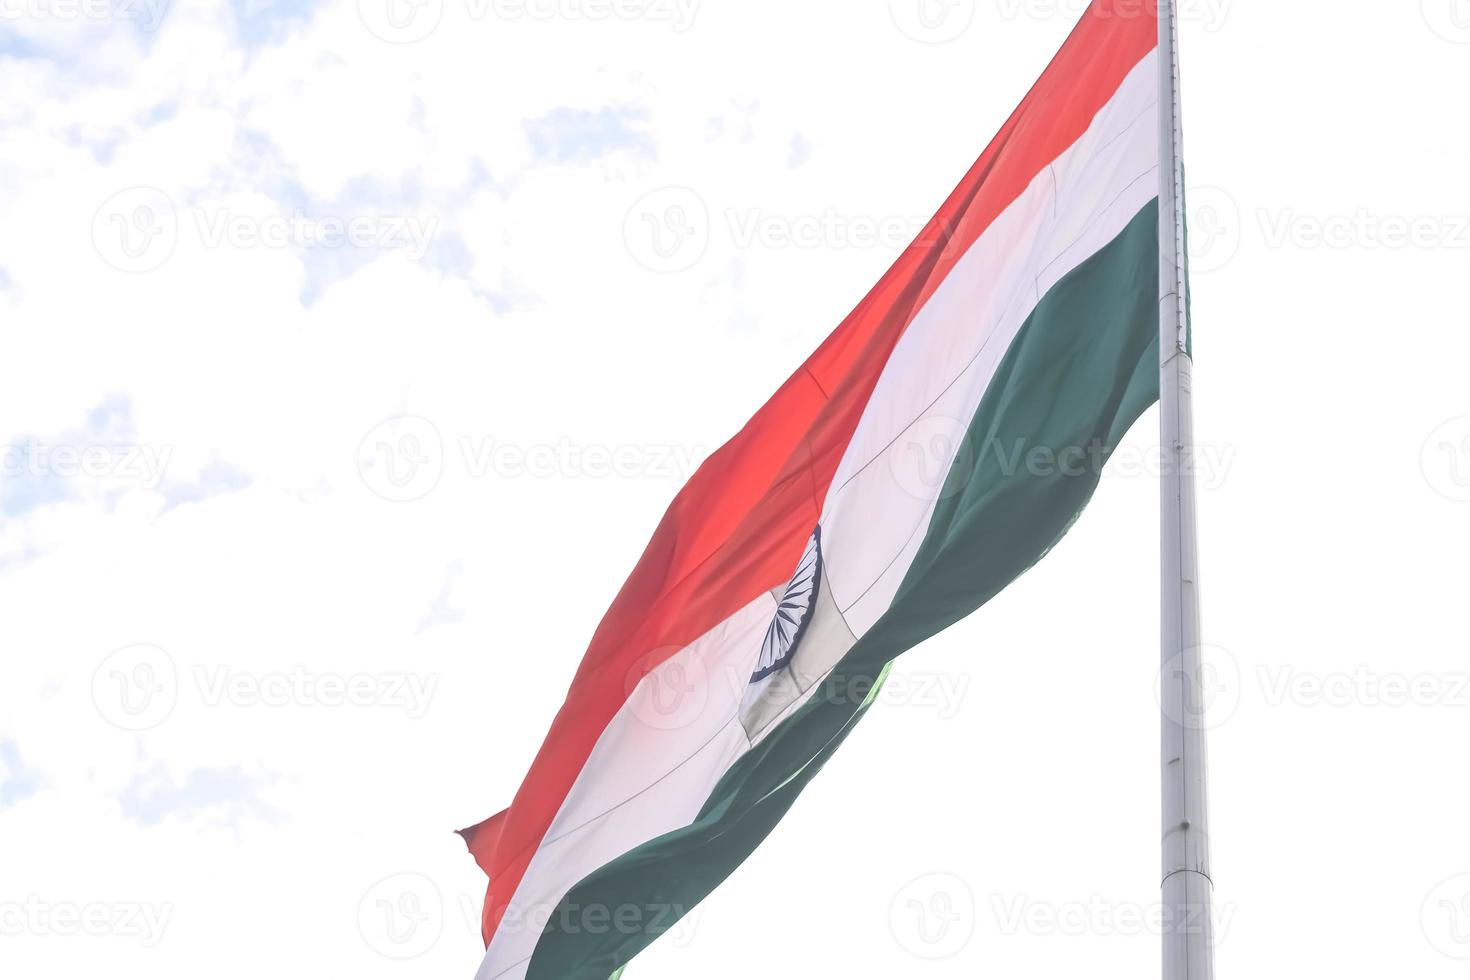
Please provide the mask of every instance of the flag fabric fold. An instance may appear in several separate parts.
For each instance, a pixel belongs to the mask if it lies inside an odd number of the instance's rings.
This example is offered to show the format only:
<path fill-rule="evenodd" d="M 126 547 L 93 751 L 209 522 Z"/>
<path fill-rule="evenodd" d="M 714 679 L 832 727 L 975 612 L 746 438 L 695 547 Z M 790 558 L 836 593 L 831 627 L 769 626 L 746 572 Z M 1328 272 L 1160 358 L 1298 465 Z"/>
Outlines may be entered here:
<path fill-rule="evenodd" d="M 1158 394 L 1159 67 L 1155 5 L 1137 0 L 1095 0 L 1050 66 L 926 228 L 846 320 L 680 492 L 601 624 L 533 766 L 508 810 L 463 834 L 490 881 L 482 918 L 487 950 L 476 980 L 607 980 L 704 898 L 759 845 L 872 704 L 893 659 L 984 604 L 1055 545 L 1087 504 L 1111 450 Z"/>

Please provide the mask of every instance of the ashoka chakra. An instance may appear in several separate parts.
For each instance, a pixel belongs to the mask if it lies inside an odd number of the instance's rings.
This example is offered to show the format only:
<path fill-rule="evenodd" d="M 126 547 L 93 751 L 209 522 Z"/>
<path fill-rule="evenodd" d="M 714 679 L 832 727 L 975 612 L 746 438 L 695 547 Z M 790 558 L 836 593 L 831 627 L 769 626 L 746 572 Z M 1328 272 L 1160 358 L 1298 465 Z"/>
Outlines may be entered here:
<path fill-rule="evenodd" d="M 795 571 L 779 600 L 776 612 L 763 639 L 759 661 L 751 680 L 753 684 L 781 670 L 792 660 L 799 642 L 809 622 L 814 609 L 820 585 L 822 566 L 820 539 L 820 525 L 810 537 Z"/>

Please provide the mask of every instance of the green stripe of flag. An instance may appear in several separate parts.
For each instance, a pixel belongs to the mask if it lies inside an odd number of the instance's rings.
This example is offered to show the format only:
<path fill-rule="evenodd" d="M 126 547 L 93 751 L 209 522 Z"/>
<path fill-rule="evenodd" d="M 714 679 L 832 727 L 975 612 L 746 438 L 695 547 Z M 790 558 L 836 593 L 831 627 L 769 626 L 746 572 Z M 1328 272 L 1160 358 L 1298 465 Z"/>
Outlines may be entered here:
<path fill-rule="evenodd" d="M 526 980 L 606 980 L 704 898 L 760 844 L 867 711 L 893 658 L 973 612 L 1039 560 L 1061 539 L 1093 495 L 1103 463 L 1131 425 L 1158 397 L 1158 223 L 1156 200 L 1141 211 L 1116 239 L 1056 284 L 1040 302 L 1005 356 L 968 429 L 968 446 L 951 470 L 924 541 L 889 611 L 862 637 L 809 701 L 739 760 L 720 781 L 695 822 L 623 855 L 582 880 L 563 899 L 534 952 Z M 576 910 L 629 907 L 661 910 L 634 929 L 578 929 Z M 1066 468 L 1017 465 L 1017 451 L 1044 450 L 1050 459 L 1075 461 Z"/>

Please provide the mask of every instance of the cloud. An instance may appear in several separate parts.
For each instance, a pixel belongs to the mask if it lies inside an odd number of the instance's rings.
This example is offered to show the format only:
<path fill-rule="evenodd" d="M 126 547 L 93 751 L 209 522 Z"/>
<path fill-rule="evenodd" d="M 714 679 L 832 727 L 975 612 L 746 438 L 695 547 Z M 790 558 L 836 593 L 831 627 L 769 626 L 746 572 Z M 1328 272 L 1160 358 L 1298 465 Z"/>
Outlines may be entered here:
<path fill-rule="evenodd" d="M 179 102 L 175 99 L 167 99 L 159 102 L 145 109 L 137 115 L 137 122 L 143 126 L 151 126 L 167 122 L 174 118 L 179 110 Z"/>
<path fill-rule="evenodd" d="M 9 807 L 36 794 L 44 783 L 39 772 L 28 767 L 21 758 L 16 742 L 12 739 L 0 739 L 0 807 Z"/>
<path fill-rule="evenodd" d="M 32 442 L 24 441 L 11 444 L 5 451 L 7 474 L 0 486 L 0 515 L 17 518 L 42 505 L 73 499 L 73 489 L 67 480 L 46 470 L 43 463 L 38 464 L 36 458 L 37 450 Z"/>
<path fill-rule="evenodd" d="M 460 182 L 447 187 L 431 183 L 413 169 L 390 175 L 363 171 L 342 180 L 326 183 L 306 178 L 277 140 L 258 130 L 246 127 L 235 134 L 232 150 L 233 168 L 206 191 L 192 191 L 183 209 L 184 226 L 211 252 L 263 249 L 290 254 L 301 266 L 301 286 L 297 297 L 303 307 L 312 307 L 331 289 L 385 256 L 399 255 L 450 278 L 464 279 L 485 296 L 497 296 L 500 288 L 498 269 L 480 269 L 458 226 L 465 204 L 481 191 L 495 186 L 487 168 L 478 163 L 465 168 Z"/>
<path fill-rule="evenodd" d="M 135 444 L 130 399 L 114 394 L 87 411 L 84 426 L 48 435 L 29 435 L 15 439 L 1 451 L 0 462 L 0 516 L 13 518 L 22 516 L 44 505 L 77 499 L 102 492 L 133 475 L 147 479 L 146 454 Z"/>
<path fill-rule="evenodd" d="M 652 158 L 655 154 L 654 143 L 644 128 L 634 128 L 647 123 L 647 111 L 634 107 L 604 107 L 594 111 L 563 106 L 559 106 L 538 117 L 527 120 L 524 125 L 530 144 L 533 158 L 537 163 L 586 164 L 614 153 L 625 152 Z"/>
<path fill-rule="evenodd" d="M 462 562 L 457 561 L 450 566 L 442 589 L 433 601 L 429 612 L 419 624 L 416 633 L 420 634 L 434 626 L 454 624 L 464 620 L 466 613 L 463 608 L 452 607 L 450 603 L 451 593 L 463 567 Z"/>
<path fill-rule="evenodd" d="M 187 773 L 182 780 L 177 780 L 160 764 L 134 778 L 122 791 L 118 798 L 124 816 L 145 827 L 155 826 L 172 817 L 235 826 L 248 817 L 277 823 L 284 816 L 261 800 L 261 792 L 268 784 L 268 780 L 246 775 L 240 767 L 196 768 Z"/>
<path fill-rule="evenodd" d="M 163 513 L 185 504 L 201 502 L 222 494 L 243 490 L 251 486 L 252 480 L 249 474 L 227 463 L 215 461 L 206 465 L 193 482 L 166 483 L 159 488 L 164 497 Z"/>
<path fill-rule="evenodd" d="M 48 369 L 12 371 L 0 391 L 0 447 L 26 441 L 146 449 L 136 478 L 41 475 L 0 488 L 0 576 L 17 617 L 6 644 L 19 652 L 0 699 L 24 755 L 16 791 L 45 773 L 40 797 L 2 811 L 7 833 L 36 841 L 17 889 L 60 887 L 45 853 L 81 847 L 76 864 L 131 895 L 140 862 L 166 894 L 218 911 L 170 931 L 170 964 L 127 964 L 110 948 L 92 971 L 196 975 L 243 914 L 283 940 L 239 952 L 236 972 L 264 969 L 286 949 L 302 969 L 384 978 L 398 965 L 341 958 L 359 939 L 352 913 L 371 882 L 407 870 L 427 872 L 474 905 L 480 875 L 440 826 L 484 814 L 515 792 L 604 606 L 672 494 L 668 480 L 509 476 L 479 467 L 468 446 L 710 445 L 738 427 L 886 267 L 887 254 L 743 247 L 731 233 L 731 212 L 793 219 L 834 209 L 875 215 L 923 213 L 973 158 L 974 112 L 948 126 L 905 103 L 891 138 L 853 116 L 883 116 L 894 78 L 936 60 L 908 63 L 880 45 L 889 20 L 844 19 L 855 44 L 896 67 L 843 79 L 852 112 L 831 111 L 830 77 L 801 84 L 814 59 L 764 18 L 711 11 L 678 36 L 665 23 L 466 19 L 474 5 L 445 4 L 442 28 L 416 45 L 387 45 L 363 25 L 357 0 L 304 4 L 175 1 L 151 39 L 129 29 L 56 38 L 24 28 L 34 58 L 0 58 L 0 126 L 15 163 L 0 173 L 0 260 L 9 361 Z M 207 701 L 199 677 L 288 675 L 300 667 L 315 676 L 428 676 L 442 683 L 423 718 L 385 707 L 251 707 Z M 685 274 L 661 275 L 639 264 L 625 224 L 636 201 L 667 186 L 689 189 L 711 220 L 707 255 Z M 442 437 L 435 490 L 422 501 L 395 504 L 374 494 L 357 455 L 366 435 L 397 415 L 424 416 Z M 112 651 L 154 644 L 178 673 L 171 713 L 145 732 L 120 729 L 96 704 Z M 167 248 L 138 272 L 117 261 L 110 202 L 141 187 L 176 215 Z M 426 239 L 319 242 L 303 234 L 331 220 L 433 219 Z M 422 962 L 437 974 L 469 976 L 477 956 L 474 926 Z M 86 975 L 49 943 L 19 965 Z M 481 742 L 493 718 L 497 745 L 461 779 L 463 745 Z M 775 17 L 831 19 L 788 3 Z M 279 890 L 305 867 L 310 888 Z M 286 220 L 280 245 L 260 240 Z"/>
<path fill-rule="evenodd" d="M 284 38 L 310 21 L 315 6 L 304 0 L 231 0 L 239 40 L 248 48 L 256 48 L 279 44 Z"/>
<path fill-rule="evenodd" d="M 794 133 L 791 138 L 787 164 L 792 169 L 798 168 L 810 159 L 812 151 L 811 143 L 800 133 Z"/>
<path fill-rule="evenodd" d="M 87 64 L 86 54 L 108 47 L 115 53 L 125 48 L 144 52 L 152 46 L 168 12 L 171 0 L 117 0 L 106 4 L 67 4 L 31 2 L 16 5 L 5 19 L 6 31 L 0 42 L 0 58 L 43 61 L 85 72 L 97 63 Z"/>

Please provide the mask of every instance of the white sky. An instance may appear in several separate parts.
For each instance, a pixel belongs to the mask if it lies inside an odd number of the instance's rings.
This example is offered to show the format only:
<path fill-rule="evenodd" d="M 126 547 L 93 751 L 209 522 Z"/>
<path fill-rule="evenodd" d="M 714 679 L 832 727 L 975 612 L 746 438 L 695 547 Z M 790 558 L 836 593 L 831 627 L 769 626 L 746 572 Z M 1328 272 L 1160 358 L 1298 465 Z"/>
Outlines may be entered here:
<path fill-rule="evenodd" d="M 502 808 L 514 792 L 598 620 L 690 465 L 728 436 L 867 290 L 980 151 L 1070 29 L 1082 0 L 925 0 L 783 3 L 760 0 L 435 0 L 326 3 L 0 1 L 0 446 L 8 445 L 0 492 L 0 972 L 9 977 L 466 977 L 474 972 L 482 878 L 451 831 Z M 1212 751 L 1220 976 L 1462 977 L 1470 953 L 1470 785 L 1463 777 L 1470 711 L 1464 618 L 1470 509 L 1469 330 L 1470 142 L 1460 109 L 1470 64 L 1470 7 L 1462 0 L 1184 1 L 1186 140 L 1193 208 L 1204 603 L 1216 688 Z M 1143 977 L 1157 974 L 1157 792 L 1155 415 L 1138 425 L 1083 521 L 1049 559 L 980 613 L 906 657 L 887 696 L 758 854 L 678 932 L 635 962 L 628 977 Z M 949 915 L 922 932 L 911 901 Z"/>

